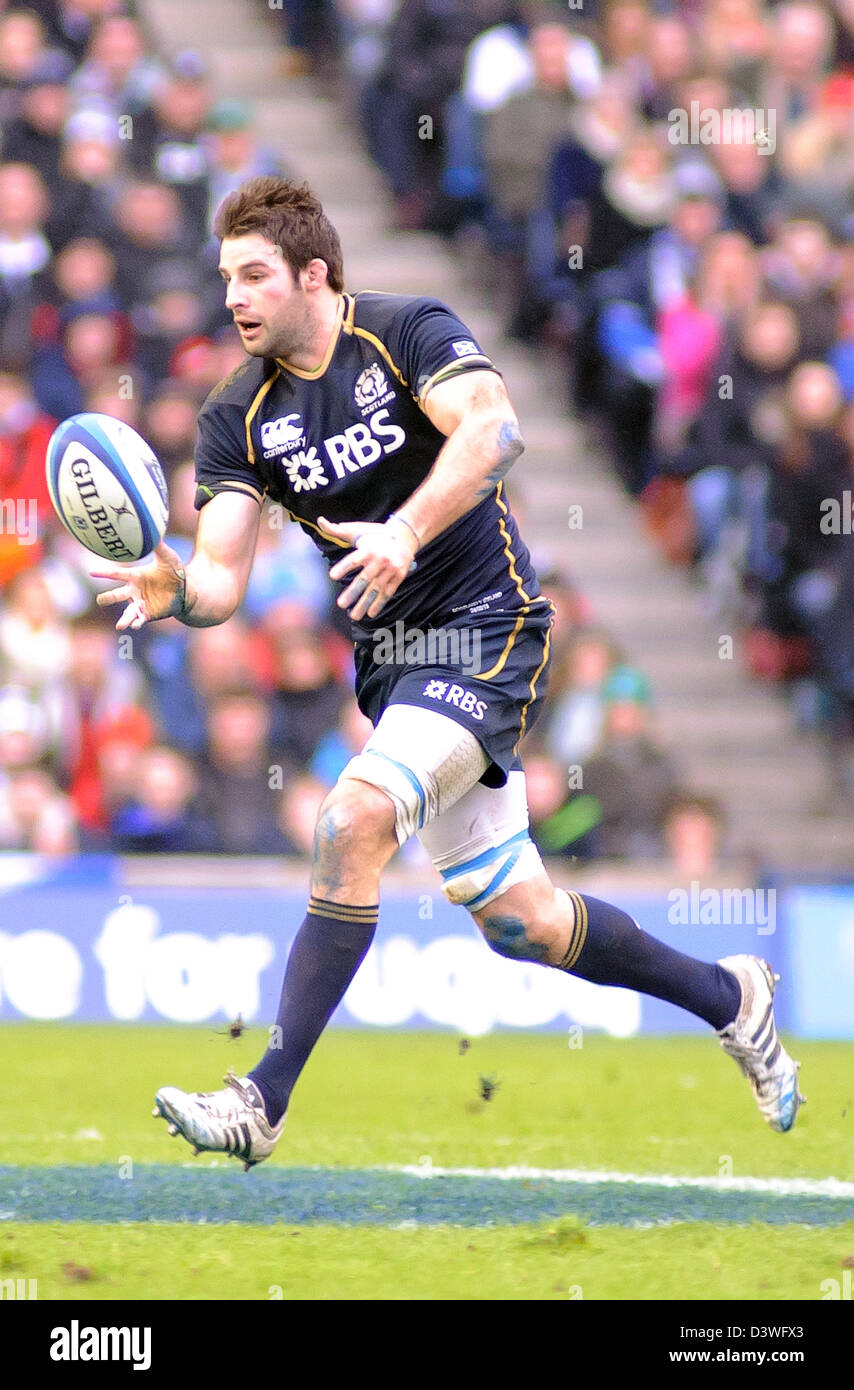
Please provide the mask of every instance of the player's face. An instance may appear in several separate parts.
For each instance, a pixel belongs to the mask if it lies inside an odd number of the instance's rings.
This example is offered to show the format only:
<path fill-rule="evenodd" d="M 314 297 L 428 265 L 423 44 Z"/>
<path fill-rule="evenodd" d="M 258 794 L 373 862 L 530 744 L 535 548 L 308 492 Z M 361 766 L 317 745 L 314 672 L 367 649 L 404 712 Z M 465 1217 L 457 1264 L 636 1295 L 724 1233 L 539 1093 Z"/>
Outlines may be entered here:
<path fill-rule="evenodd" d="M 306 294 L 277 247 L 259 234 L 253 233 L 244 236 L 224 239 L 221 246 L 220 271 L 226 284 L 226 306 L 232 313 L 246 352 L 254 356 L 292 358 L 298 354 L 312 338 L 312 324 L 310 304 Z"/>

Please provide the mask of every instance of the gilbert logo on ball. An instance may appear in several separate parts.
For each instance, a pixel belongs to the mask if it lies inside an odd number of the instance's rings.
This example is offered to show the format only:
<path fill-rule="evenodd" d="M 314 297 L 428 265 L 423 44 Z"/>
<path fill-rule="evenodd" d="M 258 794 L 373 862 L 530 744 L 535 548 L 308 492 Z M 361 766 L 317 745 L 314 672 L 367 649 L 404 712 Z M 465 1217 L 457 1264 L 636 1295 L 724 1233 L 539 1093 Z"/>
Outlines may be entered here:
<path fill-rule="evenodd" d="M 98 413 L 81 413 L 68 418 L 57 427 L 49 442 L 46 455 L 47 482 L 54 507 L 65 528 L 95 555 L 119 562 L 134 562 L 147 556 L 163 537 L 168 519 L 168 493 L 162 469 L 151 448 L 133 428 L 113 417 Z"/>

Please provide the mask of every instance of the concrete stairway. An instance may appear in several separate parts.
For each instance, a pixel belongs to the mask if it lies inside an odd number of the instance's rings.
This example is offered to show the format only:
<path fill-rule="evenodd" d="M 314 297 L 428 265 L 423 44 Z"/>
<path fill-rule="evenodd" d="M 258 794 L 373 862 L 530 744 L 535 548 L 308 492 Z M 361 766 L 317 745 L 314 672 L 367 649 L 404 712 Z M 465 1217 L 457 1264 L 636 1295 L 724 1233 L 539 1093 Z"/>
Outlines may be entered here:
<path fill-rule="evenodd" d="M 189 46 L 204 53 L 221 94 L 251 98 L 263 137 L 296 175 L 311 181 L 343 239 L 348 286 L 437 295 L 450 302 L 502 368 L 528 447 L 513 483 L 524 503 L 528 540 L 567 567 L 591 598 L 597 614 L 652 682 L 661 738 L 679 760 L 689 787 L 719 796 L 725 807 L 734 846 L 777 868 L 851 869 L 854 865 L 854 817 L 841 810 L 818 812 L 826 797 L 827 774 L 816 741 L 796 729 L 789 706 L 776 694 L 746 677 L 738 634 L 733 634 L 733 659 L 721 659 L 719 639 L 727 633 L 704 615 L 701 599 L 681 572 L 666 565 L 642 531 L 635 505 L 624 496 L 607 460 L 566 408 L 566 387 L 550 358 L 504 341 L 494 298 L 440 240 L 427 234 L 390 231 L 391 204 L 380 177 L 364 153 L 352 113 L 309 80 L 281 78 L 280 29 L 265 6 L 245 0 L 142 0 L 141 8 L 154 41 L 167 54 Z M 582 507 L 582 529 L 569 529 L 569 507 Z"/>

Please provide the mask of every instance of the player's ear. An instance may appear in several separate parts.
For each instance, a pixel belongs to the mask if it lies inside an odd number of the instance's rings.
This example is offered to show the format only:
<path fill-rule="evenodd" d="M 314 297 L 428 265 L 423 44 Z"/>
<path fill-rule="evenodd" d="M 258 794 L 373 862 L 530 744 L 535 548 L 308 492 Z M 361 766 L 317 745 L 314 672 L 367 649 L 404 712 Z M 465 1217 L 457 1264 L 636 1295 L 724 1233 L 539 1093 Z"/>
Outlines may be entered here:
<path fill-rule="evenodd" d="M 327 284 L 329 271 L 326 261 L 321 258 L 315 257 L 309 262 L 307 267 L 299 273 L 304 289 L 309 290 L 321 288 Z"/>

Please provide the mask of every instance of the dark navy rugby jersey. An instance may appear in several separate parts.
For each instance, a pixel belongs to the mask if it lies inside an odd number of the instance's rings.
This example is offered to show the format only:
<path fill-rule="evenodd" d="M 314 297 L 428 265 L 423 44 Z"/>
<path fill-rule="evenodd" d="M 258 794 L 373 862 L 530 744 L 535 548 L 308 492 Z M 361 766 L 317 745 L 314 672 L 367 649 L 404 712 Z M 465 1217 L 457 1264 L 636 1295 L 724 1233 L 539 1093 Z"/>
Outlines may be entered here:
<path fill-rule="evenodd" d="M 349 546 L 322 533 L 316 520 L 381 522 L 403 505 L 429 474 L 446 437 L 430 422 L 420 403 L 435 384 L 467 370 L 497 370 L 459 319 L 439 300 L 369 292 L 341 296 L 338 324 L 322 364 L 310 373 L 279 359 L 249 359 L 213 390 L 201 410 L 196 455 L 197 509 L 220 491 L 242 491 L 280 503 L 333 563 Z M 530 559 L 498 484 L 493 493 L 418 552 L 416 572 L 407 577 L 376 619 L 365 619 L 353 628 L 356 638 L 399 618 L 425 626 L 465 611 L 481 612 L 516 611 L 541 595 Z"/>

